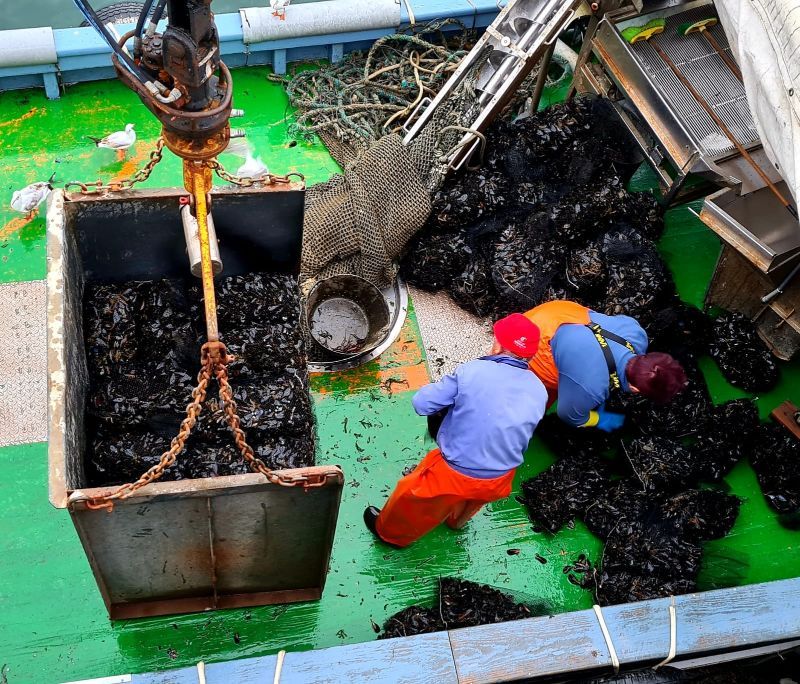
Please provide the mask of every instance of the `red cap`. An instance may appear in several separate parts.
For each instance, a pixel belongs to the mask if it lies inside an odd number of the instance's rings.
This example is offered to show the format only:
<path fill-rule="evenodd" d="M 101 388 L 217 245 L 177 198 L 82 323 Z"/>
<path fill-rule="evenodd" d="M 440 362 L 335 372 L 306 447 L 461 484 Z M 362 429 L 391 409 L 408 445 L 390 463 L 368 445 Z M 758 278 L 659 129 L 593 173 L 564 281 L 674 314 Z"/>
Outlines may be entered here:
<path fill-rule="evenodd" d="M 523 358 L 531 358 L 537 353 L 540 337 L 540 330 L 536 325 L 522 314 L 514 313 L 497 321 L 494 325 L 493 329 L 495 337 L 503 349 Z"/>

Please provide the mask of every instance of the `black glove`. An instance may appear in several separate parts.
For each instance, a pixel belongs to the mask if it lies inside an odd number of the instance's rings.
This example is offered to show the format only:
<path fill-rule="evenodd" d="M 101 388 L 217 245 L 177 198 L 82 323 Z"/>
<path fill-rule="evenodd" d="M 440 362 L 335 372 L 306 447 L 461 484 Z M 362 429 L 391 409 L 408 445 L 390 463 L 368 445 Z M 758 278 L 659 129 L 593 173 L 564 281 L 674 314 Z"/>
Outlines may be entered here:
<path fill-rule="evenodd" d="M 435 442 L 442 423 L 449 410 L 450 409 L 443 409 L 435 413 L 427 416 L 428 430 L 429 434 Z"/>

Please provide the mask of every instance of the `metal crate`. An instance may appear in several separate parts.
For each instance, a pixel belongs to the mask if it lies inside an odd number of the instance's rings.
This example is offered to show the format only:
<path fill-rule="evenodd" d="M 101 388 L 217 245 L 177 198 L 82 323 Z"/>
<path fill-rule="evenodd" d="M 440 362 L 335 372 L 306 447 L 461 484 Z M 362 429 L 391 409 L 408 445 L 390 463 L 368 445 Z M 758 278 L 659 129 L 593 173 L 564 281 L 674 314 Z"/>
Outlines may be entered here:
<path fill-rule="evenodd" d="M 127 499 L 116 501 L 112 513 L 87 508 L 87 500 L 108 490 L 84 488 L 84 404 L 88 381 L 82 329 L 82 292 L 86 282 L 120 282 L 187 275 L 188 267 L 178 207 L 182 189 L 77 195 L 54 192 L 48 204 L 48 277 L 49 479 L 51 504 L 69 511 L 112 619 L 320 599 L 325 582 L 344 478 L 337 466 L 320 466 L 287 472 L 308 476 L 318 487 L 270 485 L 260 473 L 148 484 Z M 268 270 L 296 273 L 299 264 L 304 194 L 302 185 L 214 191 L 214 215 L 226 275 Z"/>

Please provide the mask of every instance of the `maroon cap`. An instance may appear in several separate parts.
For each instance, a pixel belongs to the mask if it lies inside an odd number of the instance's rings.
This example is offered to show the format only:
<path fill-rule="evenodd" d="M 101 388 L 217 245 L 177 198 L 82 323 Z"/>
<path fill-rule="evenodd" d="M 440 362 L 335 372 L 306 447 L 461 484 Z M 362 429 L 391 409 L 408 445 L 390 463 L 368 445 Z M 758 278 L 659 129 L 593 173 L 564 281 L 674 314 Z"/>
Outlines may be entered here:
<path fill-rule="evenodd" d="M 626 374 L 629 384 L 639 390 L 640 393 L 657 403 L 666 403 L 670 401 L 689 384 L 686 374 L 680 363 L 669 354 L 658 352 L 653 352 L 642 355 L 636 356 L 630 361 L 626 370 Z"/>
<path fill-rule="evenodd" d="M 503 349 L 523 358 L 531 358 L 537 353 L 540 337 L 540 331 L 538 327 L 521 313 L 514 313 L 497 321 L 493 328 L 495 337 Z"/>

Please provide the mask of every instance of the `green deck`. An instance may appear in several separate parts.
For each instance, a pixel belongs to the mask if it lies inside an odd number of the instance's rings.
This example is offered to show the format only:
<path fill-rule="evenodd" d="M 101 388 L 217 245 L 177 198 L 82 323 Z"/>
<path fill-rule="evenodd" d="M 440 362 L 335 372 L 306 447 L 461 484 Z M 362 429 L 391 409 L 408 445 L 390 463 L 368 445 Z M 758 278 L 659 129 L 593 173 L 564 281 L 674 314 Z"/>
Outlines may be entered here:
<path fill-rule="evenodd" d="M 490 506 L 461 532 L 439 529 L 408 550 L 398 551 L 376 545 L 363 527 L 360 514 L 368 503 L 380 504 L 403 470 L 430 448 L 424 421 L 412 414 L 410 392 L 427 378 L 413 310 L 398 343 L 377 362 L 343 375 L 315 381 L 320 443 L 318 461 L 341 464 L 347 477 L 330 574 L 323 599 L 316 603 L 110 623 L 68 515 L 47 503 L 46 443 L 0 448 L 0 504 L 4 511 L 0 549 L 3 562 L 0 589 L 0 665 L 8 664 L 7 681 L 44 683 L 177 667 L 195 663 L 372 640 L 374 624 L 408 605 L 431 598 L 438 576 L 455 574 L 545 600 L 556 613 L 591 606 L 591 595 L 568 583 L 561 567 L 582 551 L 595 560 L 602 545 L 580 524 L 553 537 L 535 533 L 514 496 Z M 48 102 L 40 92 L 0 94 L 0 227 L 1 282 L 40 279 L 45 276 L 45 219 L 27 222 L 7 209 L 12 190 L 56 172 L 58 181 L 129 175 L 147 156 L 158 133 L 157 125 L 135 97 L 115 82 L 73 86 L 60 101 Z M 746 499 L 736 526 L 729 538 L 708 545 L 701 589 L 792 577 L 800 566 L 800 533 L 783 530 L 767 507 L 749 465 L 742 463 L 726 478 L 733 491 Z M 287 103 L 280 87 L 266 81 L 264 68 L 236 71 L 236 104 L 246 110 L 249 136 L 274 172 L 301 170 L 310 184 L 327 178 L 337 168 L 320 144 L 289 147 L 286 132 Z M 670 212 L 662 245 L 684 300 L 700 305 L 719 250 L 718 240 L 683 207 Z M 136 123 L 140 139 L 129 162 L 117 162 L 112 151 L 96 150 L 83 136 L 114 131 L 128 121 Z M 785 398 L 800 399 L 800 363 L 785 366 L 782 385 L 758 401 L 763 415 Z M 549 466 L 553 457 L 535 440 L 516 483 Z M 703 365 L 716 401 L 743 395 L 723 381 L 711 360 Z M 179 185 L 179 163 L 168 155 L 146 185 Z M 638 188 L 650 185 L 650 176 L 643 172 L 634 180 Z M 520 555 L 507 556 L 508 548 L 521 548 Z M 538 552 L 549 561 L 543 565 L 533 558 Z M 223 158 L 234 171 L 236 161 Z"/>

